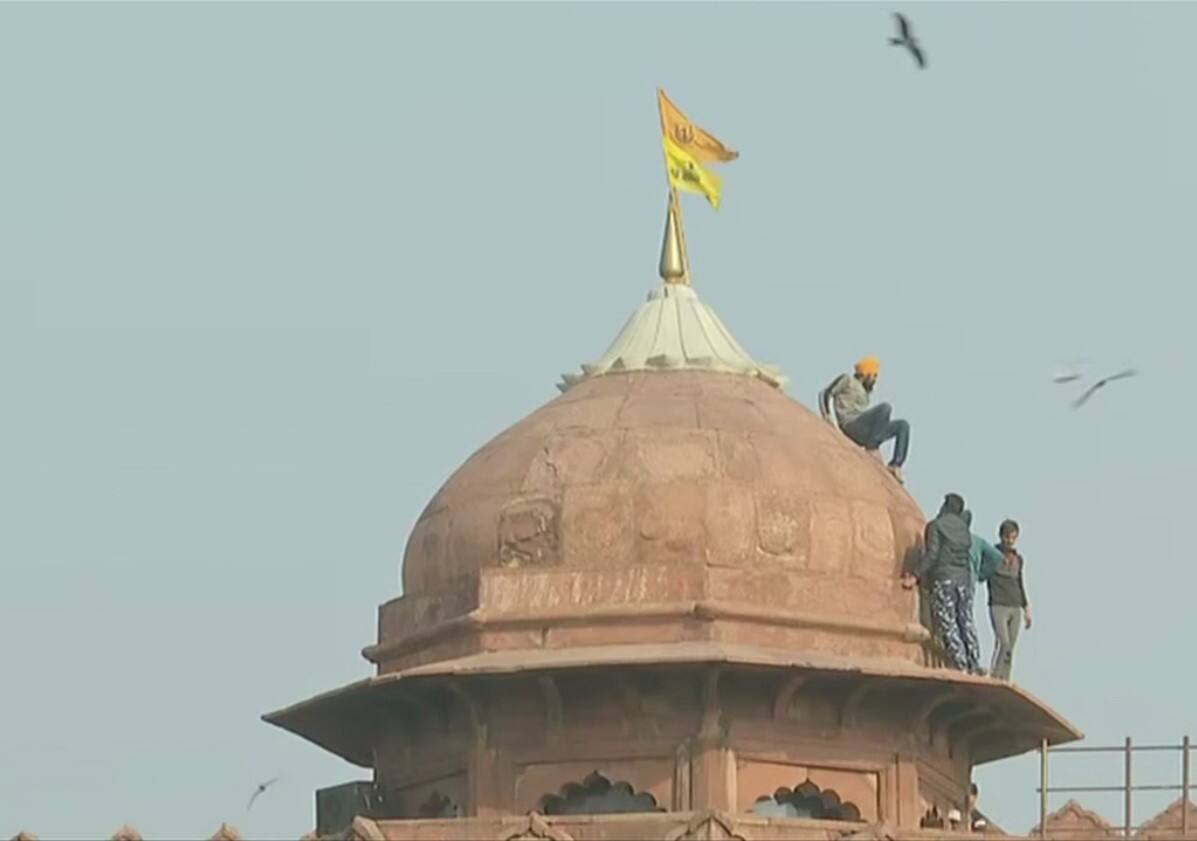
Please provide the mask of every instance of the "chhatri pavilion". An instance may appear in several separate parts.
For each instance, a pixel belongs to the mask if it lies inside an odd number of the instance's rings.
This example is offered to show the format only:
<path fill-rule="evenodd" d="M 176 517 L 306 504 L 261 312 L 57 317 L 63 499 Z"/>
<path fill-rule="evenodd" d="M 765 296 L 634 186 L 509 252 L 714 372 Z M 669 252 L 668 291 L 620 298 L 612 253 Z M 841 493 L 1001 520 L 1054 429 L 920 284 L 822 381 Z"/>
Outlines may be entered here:
<path fill-rule="evenodd" d="M 917 592 L 903 589 L 899 577 L 926 524 L 917 504 L 878 461 L 784 393 L 782 372 L 754 360 L 690 283 L 676 202 L 670 204 L 660 262 L 661 280 L 599 359 L 562 379 L 559 396 L 497 435 L 452 474 L 424 509 L 406 544 L 402 595 L 380 606 L 377 641 L 363 650 L 376 675 L 267 715 L 266 719 L 371 772 L 370 779 L 319 793 L 318 832 L 376 839 L 767 839 L 936 836 L 926 818 L 965 809 L 974 766 L 1081 737 L 1067 721 L 1017 685 L 943 668 L 920 615 Z"/>

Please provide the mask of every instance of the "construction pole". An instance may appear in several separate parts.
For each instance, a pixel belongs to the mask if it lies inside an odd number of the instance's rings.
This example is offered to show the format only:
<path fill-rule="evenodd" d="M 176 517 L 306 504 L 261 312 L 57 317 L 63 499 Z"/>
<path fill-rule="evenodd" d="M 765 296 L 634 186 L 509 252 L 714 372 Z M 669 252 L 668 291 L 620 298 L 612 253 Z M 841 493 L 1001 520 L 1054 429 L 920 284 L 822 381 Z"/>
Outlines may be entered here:
<path fill-rule="evenodd" d="M 1125 794 L 1124 817 L 1124 834 L 1126 838 L 1131 838 L 1132 822 L 1132 741 L 1130 737 L 1126 737 L 1125 742 Z"/>
<path fill-rule="evenodd" d="M 1187 837 L 1189 830 L 1190 754 L 1190 738 L 1187 734 L 1183 739 L 1182 750 L 1182 786 L 1181 831 L 1182 837 Z"/>
<path fill-rule="evenodd" d="M 1040 746 L 1040 810 L 1039 833 L 1040 838 L 1047 838 L 1047 833 L 1046 823 L 1048 807 L 1048 740 L 1042 739 Z"/>

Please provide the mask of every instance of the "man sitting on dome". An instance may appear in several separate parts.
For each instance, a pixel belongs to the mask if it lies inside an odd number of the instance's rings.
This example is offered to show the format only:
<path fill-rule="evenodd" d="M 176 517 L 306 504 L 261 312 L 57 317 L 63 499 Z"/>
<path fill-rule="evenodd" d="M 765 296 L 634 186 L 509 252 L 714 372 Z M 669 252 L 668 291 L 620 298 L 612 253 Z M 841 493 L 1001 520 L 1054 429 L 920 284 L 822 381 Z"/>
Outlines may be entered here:
<path fill-rule="evenodd" d="M 948 493 L 938 516 L 926 525 L 923 551 L 911 570 L 903 576 L 903 585 L 908 588 L 915 586 L 916 581 L 922 580 L 930 591 L 932 613 L 937 641 L 956 669 L 983 675 L 980 663 L 980 647 L 973 615 L 973 581 L 970 559 L 972 536 L 968 523 L 964 520 L 965 504 L 960 494 Z"/>
<path fill-rule="evenodd" d="M 853 375 L 841 374 L 819 395 L 820 412 L 825 421 L 832 422 L 831 409 L 834 404 L 835 421 L 846 436 L 866 450 L 877 451 L 884 442 L 894 438 L 894 447 L 888 469 L 899 482 L 903 481 L 901 469 L 906 458 L 909 444 L 910 427 L 906 420 L 891 420 L 892 408 L 887 402 L 869 408 L 870 397 L 879 376 L 880 362 L 875 356 L 869 356 L 856 363 Z"/>

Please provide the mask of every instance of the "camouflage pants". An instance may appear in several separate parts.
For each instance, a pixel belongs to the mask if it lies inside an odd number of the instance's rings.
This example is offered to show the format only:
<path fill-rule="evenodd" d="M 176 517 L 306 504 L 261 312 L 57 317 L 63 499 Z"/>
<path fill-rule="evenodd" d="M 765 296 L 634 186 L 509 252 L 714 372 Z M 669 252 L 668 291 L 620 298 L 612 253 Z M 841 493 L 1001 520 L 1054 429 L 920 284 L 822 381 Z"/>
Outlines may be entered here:
<path fill-rule="evenodd" d="M 932 611 L 937 641 L 957 670 L 980 673 L 980 647 L 973 616 L 973 588 L 969 585 L 961 585 L 946 581 L 935 581 L 931 586 Z"/>

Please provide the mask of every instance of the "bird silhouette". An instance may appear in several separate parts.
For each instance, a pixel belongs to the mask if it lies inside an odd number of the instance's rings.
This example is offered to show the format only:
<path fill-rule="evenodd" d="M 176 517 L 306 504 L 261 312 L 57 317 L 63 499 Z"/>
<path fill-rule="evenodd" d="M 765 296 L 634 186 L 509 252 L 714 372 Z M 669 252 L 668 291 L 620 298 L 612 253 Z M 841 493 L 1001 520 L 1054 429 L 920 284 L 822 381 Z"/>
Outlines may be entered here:
<path fill-rule="evenodd" d="M 1085 405 L 1093 396 L 1096 392 L 1111 382 L 1136 376 L 1138 372 L 1134 369 L 1128 369 L 1104 378 L 1096 382 L 1087 389 L 1073 404 L 1073 409 L 1078 409 Z"/>
<path fill-rule="evenodd" d="M 247 812 L 251 809 L 256 799 L 268 789 L 272 785 L 277 782 L 279 778 L 276 777 L 259 784 L 253 793 L 247 805 Z"/>
<path fill-rule="evenodd" d="M 919 68 L 926 68 L 926 59 L 921 47 L 915 38 L 908 20 L 901 13 L 894 13 L 898 28 L 899 37 L 891 37 L 889 41 L 890 45 L 906 47 L 913 56 Z"/>
<path fill-rule="evenodd" d="M 1057 384 L 1065 384 L 1075 382 L 1084 378 L 1084 372 L 1091 363 L 1090 359 L 1073 359 L 1061 362 L 1054 368 L 1053 382 Z"/>

